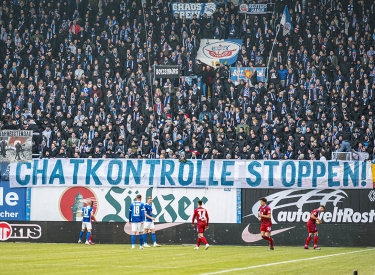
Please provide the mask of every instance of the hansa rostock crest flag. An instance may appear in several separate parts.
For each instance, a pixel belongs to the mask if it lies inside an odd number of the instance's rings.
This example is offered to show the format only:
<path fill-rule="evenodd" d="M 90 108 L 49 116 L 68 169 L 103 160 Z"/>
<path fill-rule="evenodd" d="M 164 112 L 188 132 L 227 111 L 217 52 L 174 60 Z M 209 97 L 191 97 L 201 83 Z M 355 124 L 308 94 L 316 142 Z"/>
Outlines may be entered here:
<path fill-rule="evenodd" d="M 287 6 L 285 6 L 282 18 L 281 19 L 280 23 L 283 27 L 283 34 L 284 36 L 288 34 L 289 32 L 293 30 L 292 20 L 291 22 L 289 11 Z"/>
<path fill-rule="evenodd" d="M 214 66 L 220 63 L 227 65 L 231 65 L 237 61 L 237 57 L 242 45 L 242 40 L 238 39 L 226 39 L 222 40 L 218 39 L 202 39 L 200 47 L 198 51 L 196 59 L 200 60 L 201 62 L 206 64 L 210 66 Z"/>

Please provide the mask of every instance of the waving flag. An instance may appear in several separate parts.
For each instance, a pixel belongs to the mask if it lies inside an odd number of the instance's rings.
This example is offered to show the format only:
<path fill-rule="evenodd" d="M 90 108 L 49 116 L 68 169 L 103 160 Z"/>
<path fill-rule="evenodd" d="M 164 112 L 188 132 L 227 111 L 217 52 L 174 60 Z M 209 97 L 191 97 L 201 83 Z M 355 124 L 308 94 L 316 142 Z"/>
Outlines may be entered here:
<path fill-rule="evenodd" d="M 288 8 L 289 7 L 285 6 L 282 18 L 281 19 L 280 23 L 283 27 L 283 34 L 284 36 L 288 34 L 289 32 L 293 30 L 293 27 L 292 22 L 290 18 L 290 14 L 289 13 Z"/>

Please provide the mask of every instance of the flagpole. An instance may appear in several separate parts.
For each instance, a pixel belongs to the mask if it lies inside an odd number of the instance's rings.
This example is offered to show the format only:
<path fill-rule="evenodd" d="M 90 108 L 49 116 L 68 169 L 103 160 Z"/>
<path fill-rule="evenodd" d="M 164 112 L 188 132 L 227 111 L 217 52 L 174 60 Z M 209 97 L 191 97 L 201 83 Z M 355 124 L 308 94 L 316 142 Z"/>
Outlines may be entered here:
<path fill-rule="evenodd" d="M 271 58 L 273 51 L 274 46 L 276 41 L 277 41 L 277 37 L 279 32 L 281 28 L 281 26 L 277 27 L 279 28 L 276 27 L 276 34 L 272 44 L 271 52 L 270 50 L 269 55 L 267 67 L 267 88 L 269 85 L 268 81 L 269 79 L 269 74 L 270 68 Z"/>

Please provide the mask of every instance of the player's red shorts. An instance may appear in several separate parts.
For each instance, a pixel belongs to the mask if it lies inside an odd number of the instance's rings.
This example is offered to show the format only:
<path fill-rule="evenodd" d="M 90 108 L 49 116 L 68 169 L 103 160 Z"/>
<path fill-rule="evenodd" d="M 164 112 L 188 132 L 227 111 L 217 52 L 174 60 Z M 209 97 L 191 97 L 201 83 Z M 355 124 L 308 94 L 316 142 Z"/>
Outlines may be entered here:
<path fill-rule="evenodd" d="M 204 233 L 206 226 L 206 224 L 204 224 L 198 223 L 197 226 L 197 232 L 200 233 Z"/>
<path fill-rule="evenodd" d="M 272 228 L 272 225 L 270 224 L 261 224 L 260 228 L 260 232 L 271 232 Z"/>
<path fill-rule="evenodd" d="M 316 225 L 317 224 L 313 224 L 307 223 L 308 233 L 317 233 L 318 231 Z"/>

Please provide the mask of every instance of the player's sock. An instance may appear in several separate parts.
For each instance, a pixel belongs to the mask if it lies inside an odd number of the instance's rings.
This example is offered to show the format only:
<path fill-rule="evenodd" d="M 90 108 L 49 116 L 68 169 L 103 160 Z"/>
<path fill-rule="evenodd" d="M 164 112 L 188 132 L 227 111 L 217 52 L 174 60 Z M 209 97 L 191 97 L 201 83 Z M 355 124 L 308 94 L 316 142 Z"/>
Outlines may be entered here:
<path fill-rule="evenodd" d="M 305 245 L 308 246 L 311 240 L 311 236 L 310 235 L 306 238 L 306 242 Z"/>
<path fill-rule="evenodd" d="M 132 235 L 131 238 L 131 242 L 134 247 L 136 240 L 136 236 L 134 235 Z"/>
<path fill-rule="evenodd" d="M 201 240 L 205 245 L 208 243 L 205 237 L 203 236 L 202 235 Z"/>
<path fill-rule="evenodd" d="M 262 236 L 263 239 L 269 241 L 269 237 L 267 236 Z"/>
<path fill-rule="evenodd" d="M 199 237 L 198 236 L 197 243 L 197 247 L 199 247 L 201 242 L 201 238 Z"/>
<path fill-rule="evenodd" d="M 269 242 L 271 249 L 273 246 L 273 238 L 271 237 L 269 237 Z"/>
<path fill-rule="evenodd" d="M 147 233 L 143 234 L 143 243 L 146 244 L 147 244 L 147 234 L 145 234 Z"/>
<path fill-rule="evenodd" d="M 157 234 L 153 233 L 151 235 L 153 243 L 155 244 L 156 242 L 156 235 Z"/>
<path fill-rule="evenodd" d="M 82 231 L 80 231 L 79 240 L 83 240 L 82 239 L 84 232 Z"/>
<path fill-rule="evenodd" d="M 89 237 L 90 239 L 91 232 L 87 232 L 86 240 L 88 243 Z"/>
<path fill-rule="evenodd" d="M 140 246 L 143 246 L 143 234 L 139 234 L 139 238 Z"/>
<path fill-rule="evenodd" d="M 319 245 L 317 245 L 318 243 L 318 237 L 316 234 L 314 237 L 314 247 Z"/>
<path fill-rule="evenodd" d="M 92 239 L 93 235 L 91 233 L 89 237 L 89 242 L 92 242 Z"/>

